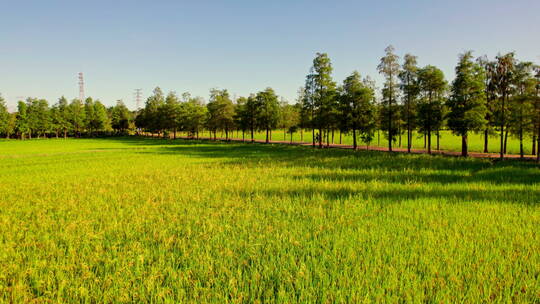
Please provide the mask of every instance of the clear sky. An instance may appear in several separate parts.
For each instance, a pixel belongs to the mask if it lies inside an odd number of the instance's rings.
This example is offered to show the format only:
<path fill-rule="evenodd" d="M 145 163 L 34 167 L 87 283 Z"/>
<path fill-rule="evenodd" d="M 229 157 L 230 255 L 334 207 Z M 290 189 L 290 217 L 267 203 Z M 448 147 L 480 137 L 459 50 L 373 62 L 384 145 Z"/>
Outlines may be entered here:
<path fill-rule="evenodd" d="M 12 106 L 18 96 L 44 97 L 52 104 L 63 94 L 70 99 L 78 96 L 77 72 L 85 73 L 86 95 L 101 99 L 107 105 L 112 105 L 118 99 L 123 99 L 129 107 L 134 108 L 133 90 L 141 87 L 146 98 L 156 85 L 167 91 L 188 92 L 207 98 L 209 89 L 215 87 L 228 89 L 232 95 L 241 96 L 272 86 L 279 95 L 294 103 L 298 87 L 302 86 L 315 52 L 328 52 L 334 66 L 334 77 L 339 83 L 354 70 L 373 77 L 382 85 L 376 67 L 385 47 L 392 43 L 400 57 L 409 52 L 418 56 L 420 65 L 432 64 L 440 67 L 451 81 L 458 54 L 471 48 L 478 55 L 486 54 L 492 57 L 501 52 L 516 51 L 518 59 L 540 63 L 540 0 L 468 0 L 294 1 L 225 0 L 221 1 L 132 1 L 113 0 L 27 1 L 0 0 L 0 92 Z"/>

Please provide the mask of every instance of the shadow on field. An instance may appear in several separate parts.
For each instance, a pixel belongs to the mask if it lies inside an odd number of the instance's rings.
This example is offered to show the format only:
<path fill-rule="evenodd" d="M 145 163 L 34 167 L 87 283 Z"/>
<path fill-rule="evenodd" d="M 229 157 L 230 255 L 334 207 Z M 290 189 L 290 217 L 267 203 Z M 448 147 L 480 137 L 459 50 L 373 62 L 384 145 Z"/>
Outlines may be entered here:
<path fill-rule="evenodd" d="M 241 143 L 188 140 L 170 140 L 132 137 L 107 139 L 108 140 L 120 141 L 134 147 L 140 153 L 171 155 L 182 155 L 190 157 L 211 158 L 220 158 L 222 166 L 233 165 L 263 166 L 277 163 L 285 167 L 302 167 L 324 169 L 333 169 L 327 173 L 303 174 L 299 169 L 298 174 L 289 177 L 295 179 L 308 179 L 316 181 L 378 181 L 401 184 L 422 183 L 441 183 L 439 184 L 482 182 L 501 184 L 530 185 L 540 183 L 540 171 L 537 164 L 515 160 L 501 162 L 494 162 L 483 159 L 466 159 L 458 157 L 420 155 L 409 155 L 401 153 L 392 153 L 373 151 L 357 151 L 334 149 L 314 149 L 310 147 L 296 146 Z M 467 192 L 458 191 L 454 193 L 447 193 L 443 196 L 463 197 Z M 403 193 L 404 197 L 416 195 L 414 191 Z M 477 193 L 481 196 L 499 195 Z M 534 195 L 538 196 L 538 191 L 534 191 Z M 139 150 L 140 147 L 148 147 Z"/>
<path fill-rule="evenodd" d="M 428 199 L 443 199 L 448 202 L 486 201 L 520 203 L 531 205 L 536 205 L 540 199 L 540 190 L 533 190 L 529 189 L 526 191 L 521 190 L 495 189 L 484 190 L 467 188 L 467 186 L 464 182 L 463 189 L 458 189 L 452 190 L 436 188 L 432 190 L 427 190 L 424 188 L 406 187 L 402 188 L 390 187 L 366 189 L 362 190 L 340 189 L 333 190 L 321 189 L 313 187 L 290 190 L 277 189 L 273 190 L 256 190 L 257 195 L 271 198 L 288 199 L 296 197 L 310 198 L 315 197 L 322 197 L 328 200 L 342 200 L 354 197 L 356 199 L 373 199 L 379 201 L 383 201 L 396 203 L 407 200 Z M 240 194 L 247 202 L 255 193 L 246 191 Z"/>

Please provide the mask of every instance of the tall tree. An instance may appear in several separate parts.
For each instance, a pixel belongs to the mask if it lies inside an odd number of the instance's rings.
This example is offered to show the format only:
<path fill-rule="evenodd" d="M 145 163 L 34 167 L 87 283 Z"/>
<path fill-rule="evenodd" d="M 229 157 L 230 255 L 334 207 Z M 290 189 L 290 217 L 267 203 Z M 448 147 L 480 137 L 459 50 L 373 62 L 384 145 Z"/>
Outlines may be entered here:
<path fill-rule="evenodd" d="M 204 101 L 202 97 L 190 97 L 188 102 L 186 103 L 187 109 L 187 113 L 185 125 L 186 130 L 188 131 L 198 139 L 199 137 L 199 131 L 202 129 L 207 118 L 207 109 L 205 105 L 204 106 Z"/>
<path fill-rule="evenodd" d="M 336 104 L 336 85 L 331 76 L 333 70 L 330 59 L 326 53 L 317 53 L 312 66 L 310 73 L 307 77 L 306 82 L 306 103 L 311 109 L 313 114 L 312 119 L 313 127 L 319 129 L 319 147 L 322 148 L 323 138 L 323 130 L 327 129 L 331 124 L 332 120 L 331 117 L 333 108 Z"/>
<path fill-rule="evenodd" d="M 417 57 L 407 53 L 404 57 L 404 61 L 401 72 L 398 74 L 401 81 L 401 89 L 403 93 L 404 106 L 403 109 L 405 126 L 407 130 L 407 151 L 411 153 L 413 131 L 415 126 L 416 107 L 416 103 L 419 92 L 418 77 Z"/>
<path fill-rule="evenodd" d="M 27 105 L 24 101 L 20 101 L 18 102 L 17 113 L 16 128 L 18 133 L 20 134 L 20 139 L 24 140 L 27 133 L 31 138 L 30 131 L 27 109 Z"/>
<path fill-rule="evenodd" d="M 458 64 L 455 69 L 456 75 L 451 88 L 451 95 L 447 102 L 449 110 L 448 117 L 448 127 L 457 135 L 462 136 L 462 156 L 468 156 L 468 133 L 472 131 L 480 131 L 485 128 L 487 108 L 485 102 L 485 73 L 482 67 L 473 61 L 472 51 L 468 51 L 460 55 Z"/>
<path fill-rule="evenodd" d="M 286 140 L 286 134 L 289 133 L 291 137 L 291 142 L 293 134 L 297 130 L 299 123 L 300 114 L 297 107 L 286 102 L 282 101 L 280 104 L 280 113 L 278 127 L 284 130 L 284 140 Z"/>
<path fill-rule="evenodd" d="M 428 154 L 431 154 L 431 135 L 433 131 L 440 129 L 443 122 L 443 100 L 444 94 L 447 84 L 442 71 L 434 66 L 429 65 L 419 70 L 418 76 L 420 87 L 420 91 L 422 95 L 418 110 L 418 121 L 420 132 L 427 136 L 427 144 Z"/>
<path fill-rule="evenodd" d="M 385 56 L 381 58 L 380 63 L 378 66 L 379 73 L 383 74 L 385 81 L 382 92 L 383 100 L 383 114 L 385 117 L 385 124 L 384 129 L 387 133 L 388 141 L 388 147 L 389 151 L 392 151 L 392 144 L 395 139 L 395 134 L 398 132 L 394 121 L 397 114 L 397 107 L 396 107 L 398 95 L 398 83 L 397 79 L 400 69 L 399 61 L 398 63 L 399 57 L 394 52 L 395 50 L 393 46 L 388 46 L 385 50 Z"/>
<path fill-rule="evenodd" d="M 360 74 L 356 71 L 355 71 L 343 81 L 342 92 L 340 99 L 340 107 L 342 115 L 342 119 L 344 119 L 343 125 L 346 130 L 352 130 L 353 140 L 353 148 L 356 150 L 358 146 L 357 139 L 357 131 L 360 131 L 360 134 L 364 142 L 370 142 L 373 137 L 373 133 L 376 126 L 375 115 L 375 107 L 372 102 L 374 98 L 374 91 L 366 82 L 361 80 Z"/>
<path fill-rule="evenodd" d="M 117 133 L 123 134 L 129 130 L 132 118 L 132 114 L 131 113 L 122 100 L 118 100 L 116 104 L 111 111 L 111 126 L 113 130 Z"/>
<path fill-rule="evenodd" d="M 179 102 L 179 99 L 175 92 L 170 91 L 167 95 L 163 104 L 159 107 L 158 112 L 159 117 L 161 121 L 162 127 L 166 130 L 173 133 L 173 138 L 176 139 L 176 134 L 178 129 L 182 129 L 182 123 L 183 109 Z"/>
<path fill-rule="evenodd" d="M 58 101 L 55 106 L 57 110 L 56 119 L 55 125 L 56 124 L 58 129 L 63 133 L 63 137 L 66 138 L 68 133 L 72 128 L 72 125 L 70 121 L 70 113 L 68 101 L 64 96 L 63 96 L 58 99 Z"/>
<path fill-rule="evenodd" d="M 537 137 L 537 143 L 536 147 L 537 149 L 536 154 L 537 158 L 537 162 L 540 163 L 540 65 L 536 65 L 535 70 L 535 77 L 536 81 L 535 90 L 535 113 L 534 117 L 536 133 Z"/>
<path fill-rule="evenodd" d="M 7 138 L 9 136 L 8 129 L 10 118 L 10 114 L 8 111 L 8 109 L 4 99 L 1 94 L 0 96 L 0 134 L 4 134 Z"/>
<path fill-rule="evenodd" d="M 534 66 L 532 62 L 520 62 L 515 65 L 513 80 L 513 96 L 509 100 L 508 109 L 509 107 L 508 127 L 509 131 L 519 139 L 520 153 L 520 157 L 524 158 L 524 152 L 523 141 L 525 133 L 529 132 L 534 133 L 533 127 L 534 113 L 534 102 L 536 81 L 533 74 Z"/>
<path fill-rule="evenodd" d="M 48 103 L 45 99 L 29 98 L 27 100 L 27 107 L 28 125 L 30 130 L 29 135 L 35 133 L 38 138 L 46 133 L 50 129 L 51 120 Z"/>
<path fill-rule="evenodd" d="M 485 74 L 484 85 L 485 91 L 486 117 L 487 122 L 485 126 L 484 133 L 484 145 L 483 152 L 488 154 L 489 150 L 489 138 L 493 131 L 494 126 L 495 122 L 493 114 L 495 111 L 495 105 L 494 103 L 496 94 L 495 89 L 493 78 L 495 63 L 494 61 L 490 61 L 486 55 L 477 58 L 477 64 L 483 67 Z"/>
<path fill-rule="evenodd" d="M 260 111 L 258 117 L 258 123 L 260 128 L 266 131 L 266 137 L 265 142 L 269 144 L 270 133 L 272 129 L 276 128 L 279 121 L 279 105 L 277 96 L 272 88 L 267 88 L 267 89 L 256 94 L 256 98 L 260 107 Z"/>
<path fill-rule="evenodd" d="M 229 131 L 233 129 L 234 125 L 234 106 L 232 101 L 227 90 L 212 89 L 210 93 L 210 98 L 209 102 L 207 106 L 208 110 L 208 126 L 210 130 L 214 132 L 214 138 L 216 138 L 216 134 L 217 130 L 221 130 L 225 131 L 226 139 L 227 141 L 229 138 Z"/>
<path fill-rule="evenodd" d="M 82 101 L 78 100 L 79 99 L 74 99 L 70 104 L 68 109 L 69 115 L 69 121 L 77 137 L 80 137 L 81 133 L 84 129 L 84 125 L 86 118 L 85 120 L 86 115 Z"/>
<path fill-rule="evenodd" d="M 496 92 L 497 92 L 500 105 L 498 112 L 498 118 L 500 129 L 500 158 L 503 159 L 505 152 L 504 146 L 505 138 L 505 128 L 507 124 L 506 117 L 507 113 L 506 113 L 508 101 L 511 93 L 512 87 L 511 87 L 514 75 L 515 60 L 514 53 L 509 53 L 504 55 L 497 55 L 492 78 L 492 79 Z"/>

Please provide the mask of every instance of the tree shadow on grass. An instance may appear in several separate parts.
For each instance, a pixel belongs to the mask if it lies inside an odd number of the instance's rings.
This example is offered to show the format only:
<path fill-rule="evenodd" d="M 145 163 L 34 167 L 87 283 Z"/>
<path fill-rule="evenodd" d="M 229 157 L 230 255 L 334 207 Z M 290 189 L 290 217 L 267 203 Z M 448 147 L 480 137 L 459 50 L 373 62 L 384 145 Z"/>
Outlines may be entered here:
<path fill-rule="evenodd" d="M 537 164 L 515 160 L 500 162 L 495 162 L 484 159 L 467 159 L 459 157 L 419 155 L 409 155 L 401 153 L 390 153 L 375 151 L 357 151 L 338 149 L 314 149 L 310 147 L 272 144 L 225 142 L 217 142 L 202 140 L 173 140 L 133 137 L 122 137 L 107 140 L 120 141 L 134 147 L 148 146 L 148 149 L 136 149 L 137 153 L 171 155 L 180 155 L 192 157 L 219 159 L 222 165 L 268 166 L 270 164 L 279 164 L 279 166 L 299 168 L 298 172 L 290 177 L 296 179 L 308 179 L 316 181 L 368 181 L 379 180 L 385 182 L 402 184 L 419 183 L 438 183 L 442 184 L 480 182 L 500 184 L 514 184 L 529 185 L 540 184 L 540 171 Z M 309 168 L 326 169 L 330 172 L 316 173 L 303 173 L 302 167 Z"/>
<path fill-rule="evenodd" d="M 536 206 L 540 201 L 540 190 L 536 189 L 531 189 L 524 191 L 521 189 L 494 189 L 484 190 L 467 188 L 465 184 L 463 189 L 441 189 L 439 186 L 432 189 L 409 187 L 386 187 L 374 189 L 350 190 L 352 189 L 322 189 L 315 187 L 308 187 L 291 190 L 276 189 L 247 191 L 241 192 L 240 196 L 248 202 L 254 196 L 263 196 L 271 200 L 281 199 L 302 198 L 311 198 L 320 197 L 330 201 L 341 201 L 346 199 L 369 200 L 384 203 L 398 203 L 409 200 L 426 200 L 443 201 L 452 203 L 473 202 L 487 202 L 516 203 Z"/>

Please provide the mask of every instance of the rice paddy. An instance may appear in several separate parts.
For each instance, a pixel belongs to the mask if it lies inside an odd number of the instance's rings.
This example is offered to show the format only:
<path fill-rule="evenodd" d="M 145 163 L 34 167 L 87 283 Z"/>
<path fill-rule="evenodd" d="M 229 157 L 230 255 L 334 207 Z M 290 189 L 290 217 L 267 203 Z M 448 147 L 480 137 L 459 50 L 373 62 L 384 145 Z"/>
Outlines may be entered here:
<path fill-rule="evenodd" d="M 434 302 L 438 303 L 519 302 L 540 303 L 540 170 L 535 163 L 514 161 L 492 162 L 487 160 L 363 151 L 333 150 L 294 146 L 131 138 L 10 141 L 0 141 L 0 302 L 107 303 L 115 302 L 254 303 Z"/>

